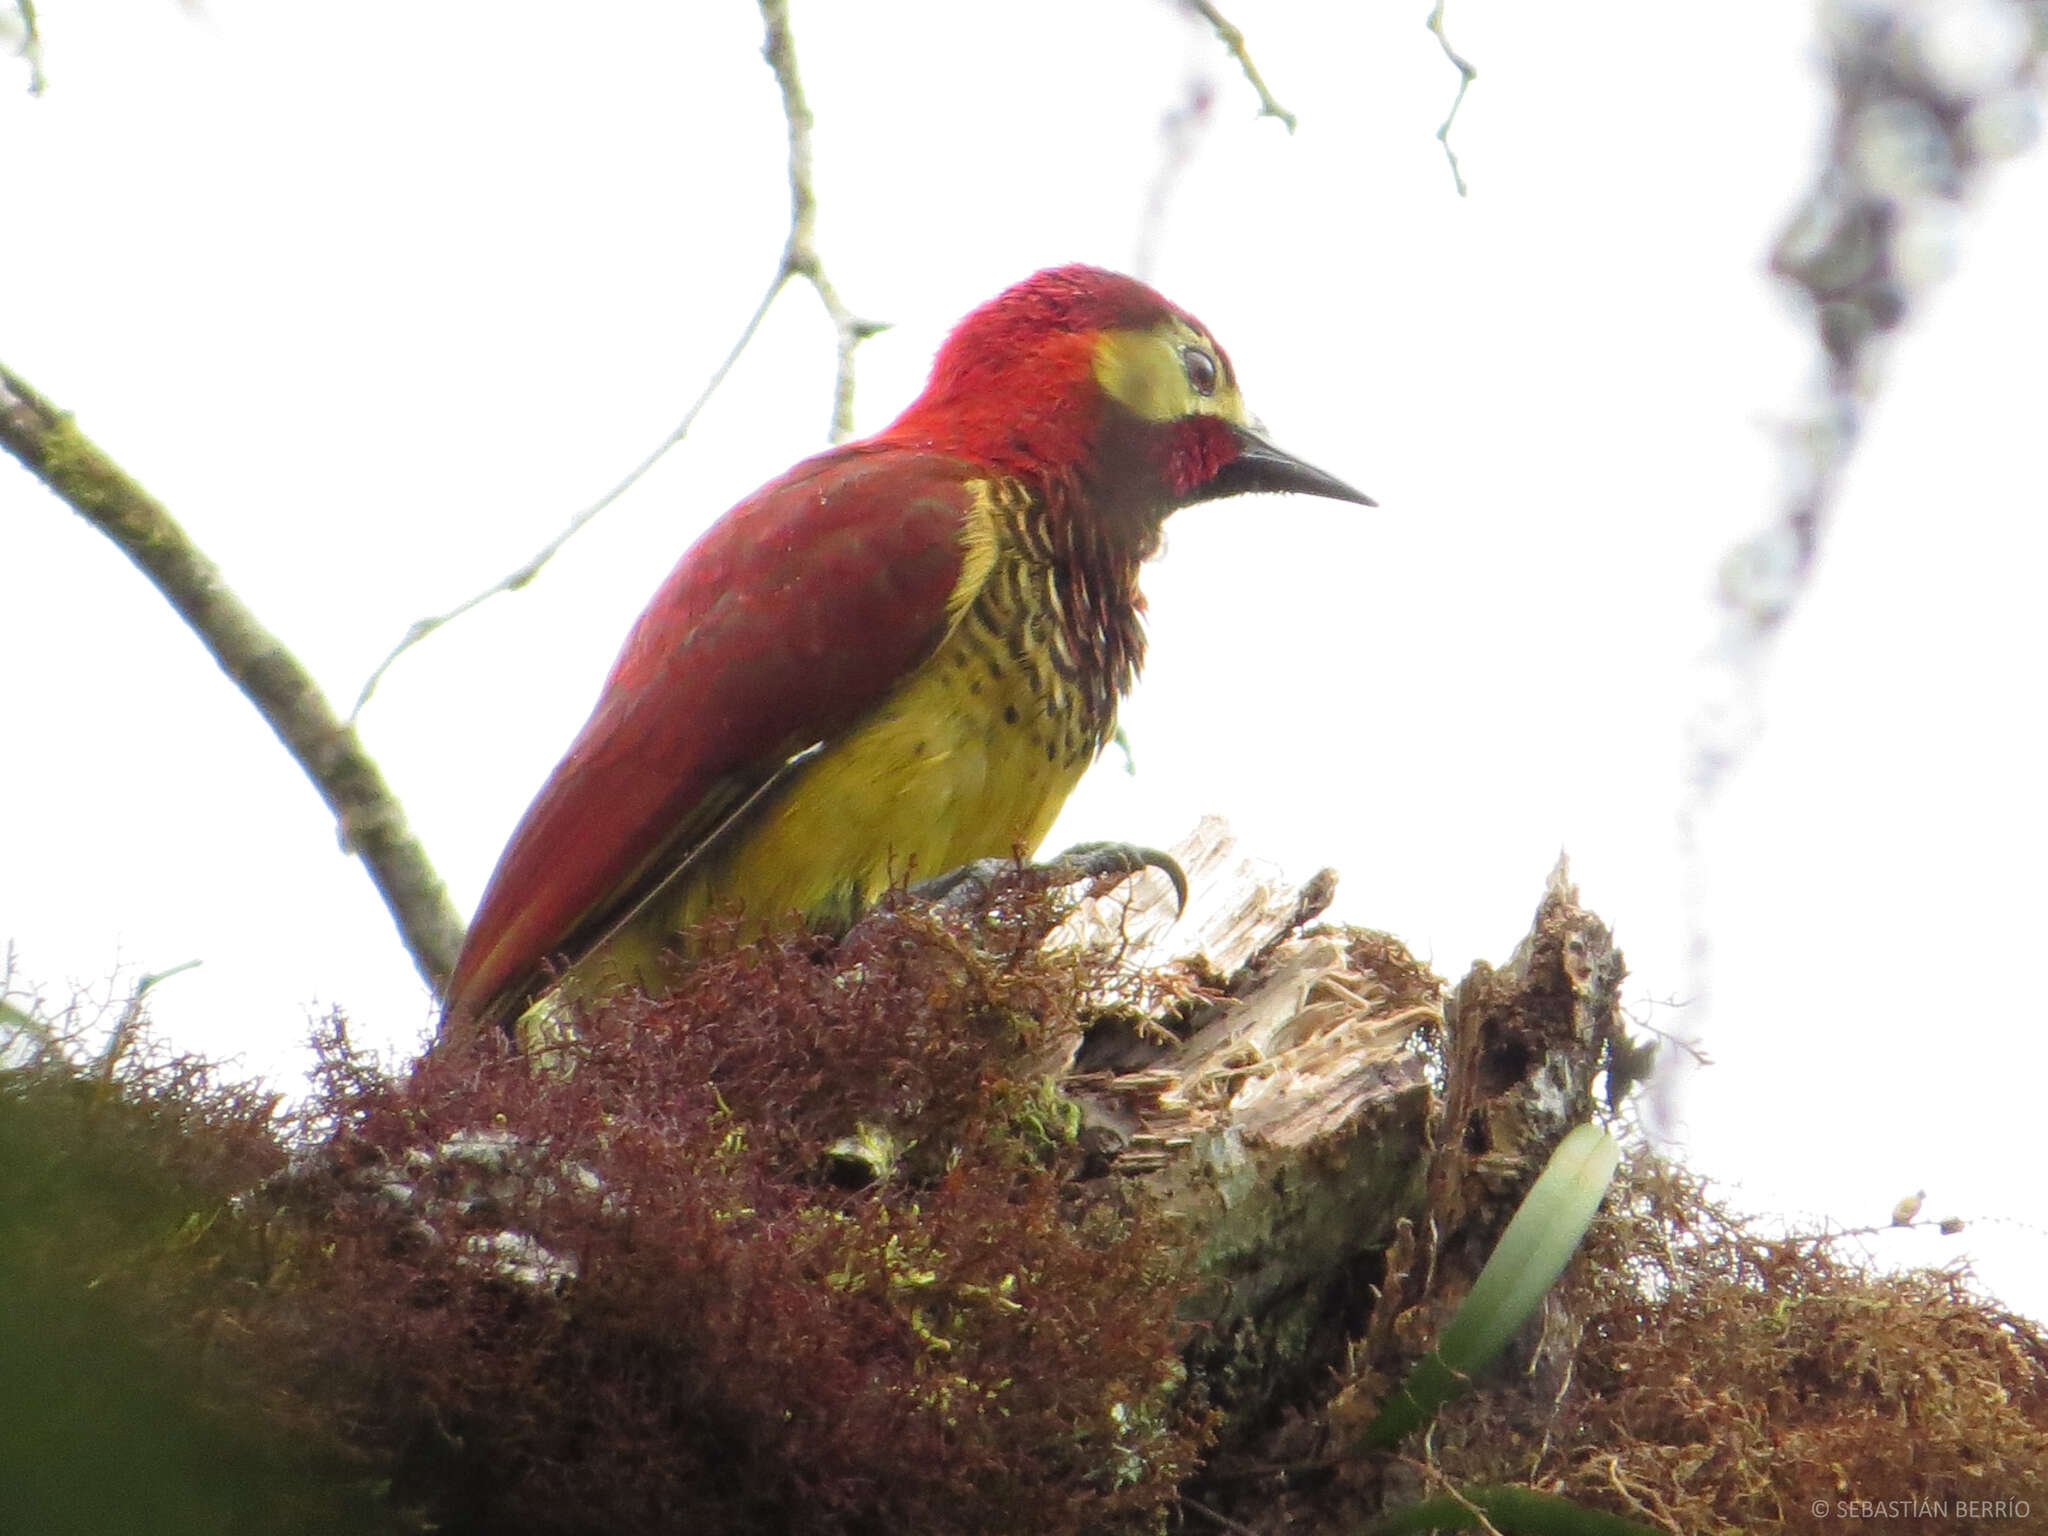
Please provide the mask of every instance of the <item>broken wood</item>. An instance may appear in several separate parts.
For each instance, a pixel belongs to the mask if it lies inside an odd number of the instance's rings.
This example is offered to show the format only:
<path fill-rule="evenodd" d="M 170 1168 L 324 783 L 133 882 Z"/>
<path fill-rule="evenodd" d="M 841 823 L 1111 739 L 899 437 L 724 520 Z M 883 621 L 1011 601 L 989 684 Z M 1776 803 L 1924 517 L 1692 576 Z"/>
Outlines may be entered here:
<path fill-rule="evenodd" d="M 1594 1115 L 1593 1084 L 1622 1036 L 1617 989 L 1626 969 L 1604 923 L 1581 907 L 1562 858 L 1548 880 L 1531 930 L 1500 969 L 1480 962 L 1452 991 L 1394 937 L 1365 928 L 1305 925 L 1330 902 L 1334 871 L 1297 888 L 1241 854 L 1221 818 L 1208 818 L 1175 850 L 1195 894 L 1178 925 L 1164 881 L 1147 878 L 1081 904 L 1054 941 L 1111 948 L 1133 963 L 1175 971 L 1200 998 L 1169 1030 L 1111 1025 L 1109 1041 L 1081 1041 L 1062 1089 L 1082 1104 L 1087 1134 L 1114 1173 L 1143 1180 L 1189 1227 L 1201 1282 L 1185 1313 L 1204 1328 L 1190 1358 L 1243 1433 L 1269 1424 L 1278 1408 L 1377 1383 L 1416 1354 L 1467 1289 L 1527 1187 L 1564 1132 Z"/>

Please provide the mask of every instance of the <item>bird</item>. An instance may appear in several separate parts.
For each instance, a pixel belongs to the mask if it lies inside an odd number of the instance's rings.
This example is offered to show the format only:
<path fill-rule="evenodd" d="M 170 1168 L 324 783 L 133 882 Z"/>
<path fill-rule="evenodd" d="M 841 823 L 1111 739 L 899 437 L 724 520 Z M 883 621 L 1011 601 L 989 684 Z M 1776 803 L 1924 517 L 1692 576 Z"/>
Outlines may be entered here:
<path fill-rule="evenodd" d="M 1037 272 L 971 311 L 943 340 L 922 393 L 886 428 L 804 460 L 724 513 L 683 555 L 631 629 L 587 721 L 518 823 L 487 885 L 444 993 L 443 1040 L 512 1026 L 545 996 L 595 997 L 621 985 L 663 991 L 679 934 L 712 915 L 735 914 L 754 932 L 790 917 L 841 932 L 892 885 L 1035 851 L 1078 778 L 1108 742 L 1146 651 L 1139 569 L 1160 548 L 1166 516 L 1188 505 L 1248 492 L 1291 492 L 1372 506 L 1371 498 L 1276 446 L 1245 405 L 1230 357 L 1197 319 L 1141 281 L 1097 266 L 1068 265 Z"/>

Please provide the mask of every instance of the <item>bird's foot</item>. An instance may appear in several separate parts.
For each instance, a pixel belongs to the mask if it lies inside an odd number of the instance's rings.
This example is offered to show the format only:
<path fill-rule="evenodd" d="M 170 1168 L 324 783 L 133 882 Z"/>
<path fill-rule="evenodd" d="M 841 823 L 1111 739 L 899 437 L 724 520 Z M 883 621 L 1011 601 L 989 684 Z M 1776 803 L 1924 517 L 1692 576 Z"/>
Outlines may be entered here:
<path fill-rule="evenodd" d="M 1122 842 L 1088 842 L 1075 845 L 1048 862 L 1021 866 L 1022 871 L 1051 887 L 1103 880 L 1113 883 L 1151 867 L 1166 875 L 1174 890 L 1177 914 L 1185 909 L 1189 890 L 1185 873 L 1174 857 L 1160 850 Z M 942 907 L 964 910 L 985 904 L 998 877 L 1019 872 L 1021 867 L 1012 859 L 981 859 L 910 887 L 910 893 Z"/>
<path fill-rule="evenodd" d="M 1161 850 L 1125 842 L 1100 841 L 1076 844 L 1043 867 L 1055 874 L 1055 883 L 1070 884 L 1086 879 L 1107 879 L 1114 883 L 1149 868 L 1156 869 L 1168 879 L 1174 892 L 1177 916 L 1185 910 L 1189 893 L 1187 877 L 1179 862 L 1171 855 Z"/>

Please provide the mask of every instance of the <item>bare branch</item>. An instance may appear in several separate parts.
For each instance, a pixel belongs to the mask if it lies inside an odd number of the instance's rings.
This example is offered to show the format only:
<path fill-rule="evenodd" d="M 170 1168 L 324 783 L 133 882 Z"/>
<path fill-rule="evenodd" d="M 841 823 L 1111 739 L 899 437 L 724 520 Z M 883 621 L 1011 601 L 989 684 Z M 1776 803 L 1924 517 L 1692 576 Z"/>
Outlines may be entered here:
<path fill-rule="evenodd" d="M 855 350 L 860 342 L 886 328 L 886 323 L 862 319 L 846 308 L 828 278 L 815 243 L 817 204 L 813 181 L 811 135 L 814 120 L 802 88 L 785 0 L 758 0 L 766 32 L 763 51 L 780 88 L 788 130 L 788 175 L 791 197 L 791 224 L 774 277 L 731 349 L 676 426 L 635 468 L 599 499 L 575 515 L 560 533 L 514 571 L 447 611 L 415 621 L 365 681 L 348 719 L 356 721 L 390 667 L 411 647 L 494 596 L 524 588 L 582 528 L 637 484 L 688 432 L 752 340 L 776 298 L 793 277 L 802 277 L 817 293 L 834 328 L 837 357 L 829 440 L 837 443 L 852 435 Z"/>
<path fill-rule="evenodd" d="M 1228 51 L 1240 66 L 1247 80 L 1258 94 L 1261 104 L 1260 115 L 1273 117 L 1282 122 L 1291 134 L 1297 129 L 1297 117 L 1278 103 L 1272 95 L 1249 54 L 1243 33 L 1223 16 L 1210 0 L 1183 0 L 1187 7 L 1205 19 Z"/>
<path fill-rule="evenodd" d="M 0 442 L 65 503 L 113 541 L 149 577 L 250 700 L 315 785 L 338 820 L 343 848 L 361 856 L 422 976 L 437 992 L 451 970 L 464 930 L 440 879 L 409 829 L 403 811 L 352 727 L 338 718 L 311 675 L 242 602 L 170 513 L 20 377 L 0 365 Z"/>
<path fill-rule="evenodd" d="M 814 189 L 811 132 L 815 123 L 800 78 L 786 0 L 758 0 L 766 31 L 763 53 L 775 75 L 783 100 L 789 140 L 788 168 L 791 196 L 791 223 L 782 262 L 781 280 L 800 275 L 814 287 L 834 327 L 838 349 L 830 437 L 836 443 L 852 435 L 853 354 L 860 342 L 886 328 L 886 324 L 860 319 L 845 307 L 826 274 L 815 244 L 817 202 Z"/>
<path fill-rule="evenodd" d="M 1460 197 L 1467 196 L 1468 188 L 1462 175 L 1458 159 L 1449 142 L 1448 136 L 1470 85 L 1477 76 L 1477 69 L 1451 46 L 1443 29 L 1443 16 L 1446 0 L 1437 0 L 1425 25 L 1437 38 L 1445 56 L 1460 72 L 1460 84 L 1451 108 L 1435 136 L 1443 147 Z"/>

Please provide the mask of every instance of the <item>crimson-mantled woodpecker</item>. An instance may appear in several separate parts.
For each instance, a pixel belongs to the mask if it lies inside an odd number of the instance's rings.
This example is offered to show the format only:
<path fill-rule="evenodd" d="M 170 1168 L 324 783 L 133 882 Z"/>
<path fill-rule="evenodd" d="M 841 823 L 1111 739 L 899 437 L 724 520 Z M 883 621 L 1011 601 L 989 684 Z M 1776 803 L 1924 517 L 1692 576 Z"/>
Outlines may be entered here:
<path fill-rule="evenodd" d="M 766 923 L 791 913 L 842 926 L 889 884 L 1037 847 L 1072 787 L 1106 742 L 1144 654 L 1139 570 L 1176 507 L 1242 492 L 1295 492 L 1370 504 L 1368 498 L 1271 444 L 1243 403 L 1230 359 L 1199 321 L 1138 281 L 1101 269 L 1071 265 L 1035 274 L 974 311 L 945 340 L 923 393 L 882 432 L 809 458 L 732 508 L 686 552 L 631 631 L 591 716 L 515 830 L 485 893 L 446 994 L 447 1025 L 457 1033 L 512 1020 L 559 971 L 584 993 L 619 982 L 659 985 L 661 953 L 682 928 L 723 909 Z"/>

